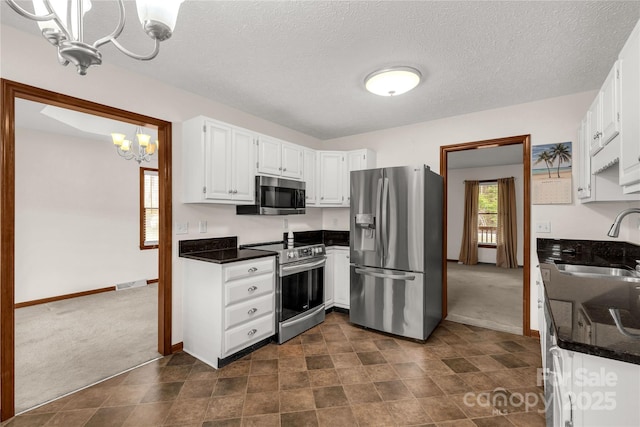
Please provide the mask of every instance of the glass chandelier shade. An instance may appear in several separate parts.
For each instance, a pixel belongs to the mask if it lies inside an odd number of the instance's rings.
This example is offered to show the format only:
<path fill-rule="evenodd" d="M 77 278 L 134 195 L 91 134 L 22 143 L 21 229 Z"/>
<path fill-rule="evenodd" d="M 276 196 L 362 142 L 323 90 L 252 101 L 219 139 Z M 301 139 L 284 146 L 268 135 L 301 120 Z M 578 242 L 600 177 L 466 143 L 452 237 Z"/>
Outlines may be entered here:
<path fill-rule="evenodd" d="M 144 134 L 139 126 L 136 131 L 136 138 L 135 143 L 128 139 L 127 140 L 127 135 L 120 133 L 111 133 L 112 140 L 118 154 L 127 160 L 134 160 L 139 164 L 143 161 L 150 162 L 153 155 L 157 152 L 158 144 L 157 139 L 154 144 L 150 141 L 152 135 Z"/>
<path fill-rule="evenodd" d="M 111 43 L 119 50 L 126 55 L 137 60 L 150 60 L 156 57 L 159 52 L 159 43 L 171 37 L 175 27 L 180 6 L 184 0 L 136 0 L 136 6 L 140 21 L 144 30 L 155 42 L 153 51 L 145 55 L 136 54 L 123 47 L 117 40 L 124 28 L 125 22 L 125 11 L 124 0 L 119 0 L 107 3 L 118 5 L 119 17 L 116 27 L 112 33 L 100 38 L 91 44 L 84 41 L 84 15 L 92 9 L 91 0 L 32 0 L 34 13 L 26 10 L 17 4 L 15 0 L 6 0 L 7 4 L 20 15 L 37 22 L 44 37 L 58 49 L 58 60 L 63 65 L 74 64 L 79 75 L 85 75 L 89 66 L 102 64 L 102 55 L 98 49 L 104 44 Z"/>

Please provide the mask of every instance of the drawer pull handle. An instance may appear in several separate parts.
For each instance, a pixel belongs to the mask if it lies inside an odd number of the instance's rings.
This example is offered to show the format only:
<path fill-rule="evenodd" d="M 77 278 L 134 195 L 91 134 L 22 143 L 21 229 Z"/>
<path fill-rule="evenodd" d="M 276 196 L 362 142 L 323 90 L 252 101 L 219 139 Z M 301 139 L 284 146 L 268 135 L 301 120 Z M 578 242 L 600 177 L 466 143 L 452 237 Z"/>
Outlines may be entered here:
<path fill-rule="evenodd" d="M 253 308 L 249 310 L 248 310 L 247 314 L 248 312 L 248 315 L 251 315 L 257 312 L 258 310 L 258 309 L 254 307 L 255 308 Z"/>
<path fill-rule="evenodd" d="M 252 330 L 248 331 L 247 335 L 249 336 L 253 336 L 257 331 L 257 329 L 250 329 Z"/>
<path fill-rule="evenodd" d="M 249 273 L 253 273 L 257 271 L 258 269 L 256 267 L 252 267 L 248 269 L 248 271 Z"/>
<path fill-rule="evenodd" d="M 252 286 L 250 287 L 246 290 L 250 293 L 251 293 L 257 290 L 258 288 L 256 286 Z"/>

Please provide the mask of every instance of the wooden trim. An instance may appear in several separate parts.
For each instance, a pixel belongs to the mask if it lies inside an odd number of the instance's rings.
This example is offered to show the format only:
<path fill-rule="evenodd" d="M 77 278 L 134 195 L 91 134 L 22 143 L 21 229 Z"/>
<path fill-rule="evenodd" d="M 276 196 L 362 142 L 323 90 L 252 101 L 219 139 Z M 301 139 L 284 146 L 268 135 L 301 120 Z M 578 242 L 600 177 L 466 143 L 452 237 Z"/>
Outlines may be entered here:
<path fill-rule="evenodd" d="M 15 99 L 18 98 L 56 106 L 133 124 L 133 125 L 157 128 L 159 145 L 158 157 L 160 204 L 160 223 L 158 265 L 159 282 L 158 291 L 158 352 L 164 355 L 171 354 L 172 300 L 172 237 L 171 233 L 172 213 L 172 148 L 171 139 L 172 127 L 170 122 L 31 86 L 1 78 L 2 98 L 0 129 L 0 272 L 0 421 L 5 421 L 15 414 L 14 402 L 15 382 L 14 346 L 15 336 L 14 318 L 15 290 L 14 278 L 15 256 L 14 252 L 15 230 Z"/>
<path fill-rule="evenodd" d="M 179 342 L 179 343 L 172 345 L 171 350 L 173 355 L 174 352 L 175 353 L 183 351 L 183 342 Z"/>
<path fill-rule="evenodd" d="M 154 283 L 158 283 L 159 281 L 159 279 L 155 278 L 157 279 L 148 279 L 147 281 L 147 285 L 154 284 Z"/>
<path fill-rule="evenodd" d="M 497 245 L 482 244 L 478 244 L 477 247 L 479 248 L 483 248 L 496 249 L 497 247 Z"/>
<path fill-rule="evenodd" d="M 446 259 L 446 262 L 452 262 L 456 263 L 460 260 L 456 259 Z"/>
<path fill-rule="evenodd" d="M 447 241 L 447 202 L 448 198 L 447 175 L 448 170 L 447 155 L 452 152 L 497 147 L 518 144 L 523 144 L 523 181 L 524 205 L 523 210 L 524 214 L 523 223 L 524 232 L 523 253 L 524 260 L 523 273 L 523 335 L 528 336 L 533 335 L 530 326 L 530 218 L 531 213 L 530 194 L 531 150 L 530 135 L 519 135 L 510 137 L 481 141 L 456 144 L 440 147 L 440 173 L 443 177 L 445 186 L 444 199 L 443 229 L 445 234 L 443 240 L 443 252 L 446 259 Z M 447 263 L 445 259 L 443 263 L 443 319 L 447 314 Z"/>
<path fill-rule="evenodd" d="M 442 319 L 445 320 L 448 314 L 447 293 L 448 286 L 447 285 L 447 233 L 448 220 L 447 216 L 448 194 L 447 188 L 448 190 L 447 172 L 448 166 L 447 151 L 443 150 L 444 147 L 440 146 L 440 174 L 443 178 L 443 224 L 442 231 L 443 229 L 442 244 L 442 287 Z"/>
<path fill-rule="evenodd" d="M 108 287 L 79 292 L 52 297 L 35 300 L 28 301 L 14 304 L 15 309 L 31 306 L 52 302 L 68 299 L 90 295 L 108 292 L 117 290 L 115 286 L 110 286 L 112 287 Z"/>
<path fill-rule="evenodd" d="M 1 136 L 0 145 L 0 242 L 0 421 L 4 421 L 12 417 L 15 413 L 14 392 L 15 386 L 14 367 L 15 323 L 14 303 L 15 299 L 14 278 L 14 270 L 15 256 L 14 251 L 15 229 L 15 104 L 16 88 L 2 78 L 1 82 L 2 92 L 2 115 L 0 127 Z"/>
<path fill-rule="evenodd" d="M 531 330 L 530 332 L 530 336 L 534 338 L 540 339 L 540 335 L 538 330 Z M 544 358 L 544 355 L 543 356 Z"/>

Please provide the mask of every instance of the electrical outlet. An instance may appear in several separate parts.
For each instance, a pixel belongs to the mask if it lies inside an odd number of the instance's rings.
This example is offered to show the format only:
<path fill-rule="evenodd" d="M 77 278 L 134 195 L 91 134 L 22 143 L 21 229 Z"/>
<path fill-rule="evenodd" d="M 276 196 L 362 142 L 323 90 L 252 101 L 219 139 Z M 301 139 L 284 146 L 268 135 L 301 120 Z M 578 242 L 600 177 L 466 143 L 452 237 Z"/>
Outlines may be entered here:
<path fill-rule="evenodd" d="M 535 229 L 536 233 L 550 233 L 551 231 L 551 222 L 549 221 L 537 221 L 535 225 Z"/>
<path fill-rule="evenodd" d="M 207 231 L 207 221 L 205 220 L 200 220 L 199 223 L 199 232 L 202 233 L 206 233 Z"/>
<path fill-rule="evenodd" d="M 182 222 L 184 223 L 176 222 L 176 234 L 188 234 L 188 222 Z"/>
<path fill-rule="evenodd" d="M 283 219 L 283 228 L 284 230 L 288 230 L 288 219 L 284 218 L 286 219 Z"/>

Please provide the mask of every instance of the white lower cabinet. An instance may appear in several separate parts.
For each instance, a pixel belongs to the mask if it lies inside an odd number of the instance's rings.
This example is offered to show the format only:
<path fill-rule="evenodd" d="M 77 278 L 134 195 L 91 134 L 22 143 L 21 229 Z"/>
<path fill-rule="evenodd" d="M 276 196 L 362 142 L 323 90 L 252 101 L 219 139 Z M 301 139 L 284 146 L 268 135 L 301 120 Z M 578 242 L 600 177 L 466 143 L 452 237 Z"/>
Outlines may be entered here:
<path fill-rule="evenodd" d="M 184 259 L 185 278 L 183 296 L 183 311 L 184 329 L 183 345 L 184 351 L 218 369 L 219 360 L 230 356 L 239 351 L 275 334 L 275 257 L 267 257 L 252 260 L 223 264 L 210 263 L 196 260 Z"/>
<path fill-rule="evenodd" d="M 553 418 L 553 426 L 574 427 L 591 427 L 610 426 L 623 427 L 640 426 L 640 406 L 637 399 L 640 394 L 640 365 L 564 349 L 553 343 L 549 345 L 548 334 L 552 332 L 542 311 L 539 318 L 542 358 L 545 375 L 553 371 L 544 387 L 550 386 L 553 391 L 553 399 L 547 402 L 547 419 Z M 544 277 L 545 269 L 538 268 L 544 275 L 536 281 L 539 283 L 539 300 L 544 311 L 544 286 L 541 278 Z"/>
<path fill-rule="evenodd" d="M 349 247 L 335 246 L 327 248 L 327 262 L 325 270 L 325 304 L 328 308 L 327 302 L 330 301 L 331 305 L 340 308 L 349 309 L 350 305 L 350 290 Z"/>

